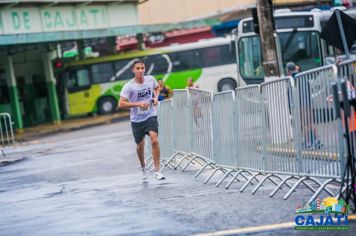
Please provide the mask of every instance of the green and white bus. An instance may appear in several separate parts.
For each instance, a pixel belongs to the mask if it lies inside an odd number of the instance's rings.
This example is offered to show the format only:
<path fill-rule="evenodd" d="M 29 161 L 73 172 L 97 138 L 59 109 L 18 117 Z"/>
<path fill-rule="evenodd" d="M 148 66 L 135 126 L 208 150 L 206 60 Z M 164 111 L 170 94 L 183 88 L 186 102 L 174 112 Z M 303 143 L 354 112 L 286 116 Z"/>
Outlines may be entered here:
<path fill-rule="evenodd" d="M 285 75 L 285 66 L 287 62 L 292 61 L 300 65 L 303 71 L 315 68 L 333 62 L 332 59 L 336 56 L 334 48 L 329 45 L 319 37 L 323 27 L 334 11 L 322 11 L 317 9 L 307 12 L 293 12 L 288 9 L 281 9 L 274 12 L 275 27 L 277 32 L 280 52 L 279 57 L 279 64 Z M 242 20 L 239 23 L 237 31 L 236 41 L 238 70 L 239 78 L 249 84 L 264 83 L 264 74 L 262 60 L 262 53 L 260 41 L 260 36 L 254 32 L 253 18 L 249 17 Z M 352 9 L 344 12 L 353 17 L 356 17 L 356 9 Z"/>
<path fill-rule="evenodd" d="M 237 79 L 236 53 L 234 40 L 230 37 L 223 37 L 219 38 L 207 39 L 192 43 L 172 45 L 165 47 L 114 55 L 86 60 L 70 62 L 64 66 L 64 71 L 59 78 L 62 84 L 62 111 L 64 108 L 66 116 L 72 116 L 90 113 L 97 113 L 104 114 L 113 112 L 116 107 L 120 92 L 124 84 L 134 76 L 131 70 L 132 63 L 135 58 L 144 58 L 146 66 L 146 74 L 152 75 L 157 79 L 163 79 L 166 85 L 173 89 L 177 89 L 186 88 L 187 78 L 192 78 L 196 85 L 200 88 L 212 91 L 219 91 L 233 89 L 240 85 L 244 82 Z"/>

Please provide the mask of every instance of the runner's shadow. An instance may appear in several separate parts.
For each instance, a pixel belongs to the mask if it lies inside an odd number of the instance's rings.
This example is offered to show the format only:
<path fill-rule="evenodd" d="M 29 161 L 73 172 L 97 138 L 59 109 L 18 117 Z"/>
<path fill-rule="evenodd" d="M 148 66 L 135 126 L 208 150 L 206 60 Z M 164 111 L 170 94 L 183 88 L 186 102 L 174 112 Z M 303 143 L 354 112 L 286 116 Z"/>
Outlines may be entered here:
<path fill-rule="evenodd" d="M 148 187 L 149 183 L 149 181 L 147 179 L 142 181 L 142 186 L 144 187 Z"/>

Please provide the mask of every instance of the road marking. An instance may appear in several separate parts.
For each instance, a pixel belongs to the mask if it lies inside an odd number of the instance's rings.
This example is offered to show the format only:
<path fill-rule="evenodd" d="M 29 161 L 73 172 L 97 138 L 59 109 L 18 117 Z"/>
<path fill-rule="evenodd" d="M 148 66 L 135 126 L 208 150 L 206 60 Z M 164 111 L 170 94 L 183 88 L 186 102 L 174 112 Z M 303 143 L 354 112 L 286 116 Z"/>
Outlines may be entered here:
<path fill-rule="evenodd" d="M 242 228 L 213 232 L 214 233 L 198 234 L 194 236 L 214 236 L 231 235 L 238 234 L 255 233 L 263 231 L 277 230 L 278 229 L 292 228 L 295 226 L 295 222 L 288 222 L 284 223 L 274 224 L 258 226 Z M 356 215 L 349 215 L 347 220 L 356 220 Z"/>

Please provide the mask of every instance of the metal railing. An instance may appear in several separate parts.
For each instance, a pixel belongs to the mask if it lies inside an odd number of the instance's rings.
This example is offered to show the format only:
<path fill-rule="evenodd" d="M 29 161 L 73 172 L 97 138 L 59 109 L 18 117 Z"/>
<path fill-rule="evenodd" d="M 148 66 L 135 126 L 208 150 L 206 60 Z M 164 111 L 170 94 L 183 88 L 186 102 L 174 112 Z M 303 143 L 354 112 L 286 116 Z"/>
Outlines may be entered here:
<path fill-rule="evenodd" d="M 224 167 L 230 168 L 234 168 L 238 166 L 237 157 L 237 152 L 238 148 L 236 144 L 235 135 L 236 130 L 235 129 L 236 125 L 235 124 L 235 116 L 236 116 L 234 103 L 235 101 L 235 93 L 232 91 L 227 91 L 225 92 L 215 93 L 213 97 L 213 107 L 212 111 L 213 119 L 213 139 L 214 137 L 213 148 L 214 152 L 213 157 L 213 161 L 218 165 Z"/>
<path fill-rule="evenodd" d="M 331 83 L 337 81 L 341 77 L 346 77 L 352 85 L 351 91 L 355 93 L 356 80 L 355 61 L 350 61 L 339 64 L 338 68 L 334 65 L 325 66 L 298 74 L 293 78 L 289 77 L 267 82 L 260 85 L 252 85 L 239 88 L 234 91 L 221 92 L 213 94 L 207 91 L 198 89 L 180 90 L 175 90 L 172 105 L 172 114 L 159 113 L 159 120 L 164 124 L 161 128 L 168 127 L 164 120 L 174 121 L 170 128 L 173 132 L 160 132 L 161 139 L 172 143 L 167 144 L 173 146 L 175 153 L 167 160 L 165 167 L 172 161 L 176 161 L 175 169 L 185 162 L 184 170 L 197 159 L 202 167 L 195 176 L 199 176 L 208 165 L 215 170 L 205 179 L 204 183 L 208 182 L 216 172 L 221 171 L 224 175 L 217 185 L 218 187 L 227 177 L 232 177 L 226 187 L 227 188 L 241 177 L 247 181 L 239 190 L 244 191 L 250 184 L 257 183 L 251 193 L 254 193 L 268 180 L 276 186 L 269 196 L 274 196 L 281 188 L 287 186 L 290 190 L 284 195 L 285 200 L 302 184 L 312 191 L 313 195 L 309 201 L 313 200 L 323 191 L 330 195 L 336 195 L 326 187 L 332 182 L 339 183 L 343 171 L 345 159 L 345 151 L 341 122 L 336 120 L 335 112 L 333 108 Z M 172 149 L 167 147 L 167 156 L 172 153 Z M 179 161 L 178 154 L 184 156 Z M 199 162 L 204 159 L 205 164 Z"/>
<path fill-rule="evenodd" d="M 174 153 L 174 144 L 173 139 L 174 135 L 173 122 L 172 123 L 173 117 L 173 113 L 172 100 L 168 100 L 164 101 L 161 101 L 158 108 L 158 114 L 157 112 L 158 117 L 159 129 L 159 139 L 161 158 L 162 161 L 168 160 Z"/>
<path fill-rule="evenodd" d="M 160 159 L 161 165 L 165 166 L 164 165 L 174 153 L 174 143 L 173 139 L 174 135 L 173 128 L 173 111 L 172 100 L 168 100 L 160 102 L 157 108 L 157 117 L 159 125 L 158 132 L 159 133 L 158 138 L 160 146 Z M 153 164 L 152 150 L 152 146 L 150 137 L 146 134 L 145 141 L 145 155 L 148 168 L 150 168 Z M 153 166 L 151 170 L 154 170 Z"/>
<path fill-rule="evenodd" d="M 296 133 L 297 146 L 303 148 L 299 155 L 300 161 L 300 173 L 311 176 L 315 176 L 340 177 L 340 161 L 343 161 L 344 155 L 339 155 L 343 150 L 342 145 L 339 141 L 338 125 L 335 118 L 333 104 L 327 99 L 332 95 L 331 82 L 336 82 L 337 78 L 337 68 L 333 65 L 331 65 L 298 74 L 295 79 L 296 83 L 295 88 L 295 115 L 296 123 L 300 124 L 300 128 L 301 132 Z"/>
<path fill-rule="evenodd" d="M 173 109 L 173 129 L 175 130 L 174 141 L 174 150 L 179 153 L 190 153 L 191 149 L 192 141 L 191 129 L 190 114 L 190 102 L 188 96 L 189 95 L 187 90 L 174 90 Z"/>
<path fill-rule="evenodd" d="M 263 139 L 264 131 L 262 126 L 263 122 L 261 98 L 260 89 L 258 85 L 250 85 L 236 90 L 236 102 L 237 114 L 236 118 L 237 122 L 236 133 L 235 132 L 238 149 L 237 151 L 238 161 L 238 167 L 255 171 L 258 171 L 263 169 L 264 164 L 261 162 L 263 153 L 258 150 L 262 150 L 263 143 Z"/>
<path fill-rule="evenodd" d="M 191 144 L 192 144 L 190 152 L 201 157 L 211 160 L 213 160 L 213 145 L 212 138 L 213 140 L 212 129 L 212 93 L 208 91 L 197 89 L 191 88 L 189 89 L 190 111 L 190 117 L 192 141 Z"/>
<path fill-rule="evenodd" d="M 0 145 L 3 146 L 10 145 L 14 143 L 13 125 L 10 114 L 6 113 L 0 113 Z"/>

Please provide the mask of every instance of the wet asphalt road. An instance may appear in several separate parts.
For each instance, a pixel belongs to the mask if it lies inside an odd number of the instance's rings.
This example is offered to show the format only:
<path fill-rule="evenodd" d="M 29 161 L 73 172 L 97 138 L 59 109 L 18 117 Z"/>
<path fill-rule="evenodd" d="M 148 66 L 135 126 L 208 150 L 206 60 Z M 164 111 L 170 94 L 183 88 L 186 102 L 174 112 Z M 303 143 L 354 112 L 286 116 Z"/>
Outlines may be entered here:
<path fill-rule="evenodd" d="M 135 146 L 128 121 L 121 122 L 45 137 L 26 145 L 6 151 L 9 157 L 27 157 L 22 161 L 9 165 L 0 167 L 0 235 L 168 235 L 187 235 L 214 232 L 224 230 L 294 221 L 294 210 L 298 202 L 305 201 L 311 196 L 310 192 L 302 187 L 287 200 L 283 200 L 286 189 L 281 190 L 273 199 L 268 196 L 273 189 L 273 184 L 267 183 L 254 195 L 250 194 L 251 186 L 242 193 L 238 190 L 244 183 L 235 183 L 228 191 L 222 186 L 216 189 L 215 185 L 221 175 L 217 175 L 206 186 L 202 183 L 209 172 L 194 180 L 195 166 L 184 172 L 165 169 L 164 173 L 168 179 L 164 181 L 157 181 L 150 175 L 148 181 L 142 181 L 137 170 L 138 162 L 135 155 Z M 286 229 L 275 231 L 264 231 L 261 235 L 337 235 L 353 235 L 356 225 L 352 221 L 350 231 L 342 232 L 303 232 Z"/>

